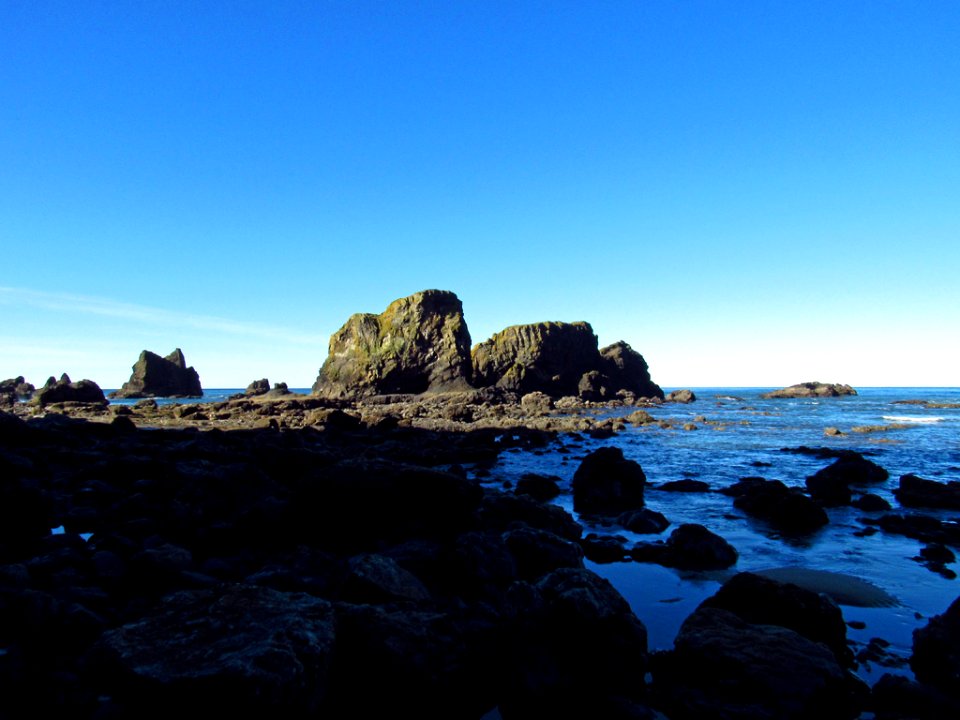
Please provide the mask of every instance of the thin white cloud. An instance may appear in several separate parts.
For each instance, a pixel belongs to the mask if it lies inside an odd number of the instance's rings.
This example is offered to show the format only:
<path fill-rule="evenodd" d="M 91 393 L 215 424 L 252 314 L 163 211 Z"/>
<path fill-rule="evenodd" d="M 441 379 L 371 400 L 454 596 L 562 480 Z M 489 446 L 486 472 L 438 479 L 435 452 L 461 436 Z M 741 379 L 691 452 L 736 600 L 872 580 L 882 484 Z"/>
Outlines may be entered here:
<path fill-rule="evenodd" d="M 213 316 L 174 312 L 158 308 L 121 302 L 112 299 L 63 293 L 53 293 L 22 288 L 0 286 L 0 304 L 33 307 L 52 311 L 115 318 L 148 325 L 170 327 L 187 327 L 210 332 L 275 341 L 304 346 L 326 346 L 326 340 L 320 337 L 288 328 L 239 321 Z"/>

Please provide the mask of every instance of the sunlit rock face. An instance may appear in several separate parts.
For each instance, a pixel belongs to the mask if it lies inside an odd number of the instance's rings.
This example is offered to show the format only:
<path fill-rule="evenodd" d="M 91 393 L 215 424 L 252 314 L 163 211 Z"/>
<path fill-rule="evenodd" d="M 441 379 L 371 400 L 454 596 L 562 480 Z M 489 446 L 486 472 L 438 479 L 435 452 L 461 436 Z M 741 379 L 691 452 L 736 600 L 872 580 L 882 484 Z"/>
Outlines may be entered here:
<path fill-rule="evenodd" d="M 175 397 L 199 397 L 203 395 L 199 375 L 193 367 L 187 367 L 183 353 L 178 347 L 165 358 L 147 350 L 143 350 L 132 368 L 133 372 L 129 380 L 117 391 L 110 397 L 123 398 Z"/>
<path fill-rule="evenodd" d="M 326 397 L 341 398 L 400 393 L 416 393 L 468 390 L 470 374 L 470 337 L 459 298 L 450 291 L 426 290 L 395 301 L 380 315 L 365 313 L 353 315 L 330 339 L 328 358 L 321 368 L 313 389 L 314 393 Z"/>

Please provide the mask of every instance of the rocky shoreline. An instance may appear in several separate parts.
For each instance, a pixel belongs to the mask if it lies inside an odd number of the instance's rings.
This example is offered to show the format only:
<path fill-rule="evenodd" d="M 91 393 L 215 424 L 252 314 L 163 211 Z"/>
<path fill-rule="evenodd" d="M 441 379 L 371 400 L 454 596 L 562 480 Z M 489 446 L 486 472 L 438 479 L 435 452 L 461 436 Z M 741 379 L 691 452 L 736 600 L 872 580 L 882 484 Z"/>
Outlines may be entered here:
<path fill-rule="evenodd" d="M 247 397 L 216 403 L 111 405 L 74 403 L 16 406 L 0 416 L 4 498 L 0 552 L 0 669 L 10 688 L 7 707 L 70 712 L 75 717 L 154 717 L 184 707 L 330 717 L 409 712 L 425 717 L 605 717 L 678 718 L 857 717 L 871 707 L 878 718 L 904 717 L 888 710 L 920 702 L 917 717 L 944 717 L 956 710 L 960 602 L 917 634 L 913 661 L 917 682 L 889 676 L 871 689 L 856 678 L 839 610 L 826 597 L 787 583 L 738 573 L 684 623 L 671 653 L 649 653 L 645 629 L 612 585 L 583 567 L 584 556 L 603 561 L 624 558 L 682 568 L 727 567 L 737 552 L 702 526 L 678 526 L 665 542 L 642 543 L 629 551 L 584 533 L 572 516 L 550 502 L 549 478 L 536 478 L 506 489 L 476 482 L 462 468 L 490 465 L 510 447 L 534 452 L 569 432 L 612 434 L 626 421 L 597 420 L 594 402 L 472 391 L 464 393 L 374 397 L 352 403 L 313 396 Z M 881 470 L 853 452 L 836 450 L 825 471 L 808 481 L 808 494 L 749 478 L 730 491 L 737 507 L 768 519 L 800 532 L 815 526 L 822 503 L 851 502 L 849 487 L 867 488 Z M 660 525 L 644 505 L 644 471 L 612 447 L 584 458 L 573 480 L 577 511 L 606 514 L 626 526 Z M 954 501 L 953 486 L 902 478 L 901 503 L 914 507 Z M 934 532 L 930 526 L 897 528 L 893 512 L 878 521 L 885 532 Z M 646 409 L 625 416 L 656 431 L 661 426 Z M 946 549 L 958 540 L 949 536 L 929 541 Z"/>

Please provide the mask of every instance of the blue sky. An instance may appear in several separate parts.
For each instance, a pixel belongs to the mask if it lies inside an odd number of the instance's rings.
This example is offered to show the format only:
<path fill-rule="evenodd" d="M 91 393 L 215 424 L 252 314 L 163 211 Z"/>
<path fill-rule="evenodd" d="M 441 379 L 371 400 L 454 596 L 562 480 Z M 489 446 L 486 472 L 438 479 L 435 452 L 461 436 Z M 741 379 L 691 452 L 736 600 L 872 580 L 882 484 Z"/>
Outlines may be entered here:
<path fill-rule="evenodd" d="M 116 388 L 144 347 L 163 354 L 180 346 L 206 387 L 236 387 L 260 377 L 308 387 L 326 355 L 328 337 L 355 311 L 380 312 L 391 300 L 428 287 L 453 290 L 461 297 L 474 343 L 511 324 L 548 320 L 591 321 L 602 345 L 624 338 L 644 355 L 662 386 L 774 386 L 815 379 L 864 385 L 959 385 L 960 355 L 960 4 L 952 2 L 137 2 L 0 2 L 0 378 L 23 374 L 35 384 L 63 372 Z"/>

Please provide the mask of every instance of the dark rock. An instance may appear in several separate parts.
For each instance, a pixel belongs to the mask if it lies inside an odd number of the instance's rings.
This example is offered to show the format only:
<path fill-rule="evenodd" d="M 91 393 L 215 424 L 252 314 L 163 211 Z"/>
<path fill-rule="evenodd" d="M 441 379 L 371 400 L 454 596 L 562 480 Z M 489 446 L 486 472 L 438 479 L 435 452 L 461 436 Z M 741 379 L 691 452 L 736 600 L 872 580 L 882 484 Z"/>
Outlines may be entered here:
<path fill-rule="evenodd" d="M 910 663 L 918 682 L 932 685 L 955 698 L 960 698 L 960 596 L 942 614 L 932 617 L 925 627 L 913 630 L 913 653 Z"/>
<path fill-rule="evenodd" d="M 745 478 L 723 492 L 735 495 L 734 506 L 755 517 L 761 518 L 778 530 L 788 533 L 799 533 L 810 532 L 829 523 L 829 519 L 823 509 L 812 500 L 795 489 L 789 488 L 779 480 L 766 480 L 762 478 Z"/>
<path fill-rule="evenodd" d="M 42 407 L 52 404 L 66 402 L 105 405 L 107 401 L 101 389 L 95 382 L 85 379 L 78 382 L 71 382 L 67 375 L 63 374 L 59 381 L 51 382 L 54 378 L 50 378 L 44 386 L 33 395 L 32 401 Z"/>
<path fill-rule="evenodd" d="M 480 510 L 479 521 L 485 529 L 502 531 L 524 525 L 548 531 L 566 539 L 574 541 L 579 540 L 582 534 L 582 527 L 566 510 L 556 505 L 543 504 L 523 495 L 516 495 L 487 491 L 484 495 Z"/>
<path fill-rule="evenodd" d="M 651 379 L 647 363 L 641 354 L 632 349 L 630 345 L 623 341 L 619 341 L 600 350 L 601 361 L 600 370 L 610 381 L 614 392 L 625 391 L 630 393 L 639 398 L 664 399 L 664 394 L 661 388 Z"/>
<path fill-rule="evenodd" d="M 889 511 L 891 507 L 890 503 L 882 497 L 872 493 L 865 493 L 850 504 L 860 510 L 867 512 Z"/>
<path fill-rule="evenodd" d="M 696 401 L 696 397 L 694 392 L 688 389 L 682 389 L 680 390 L 672 391 L 665 398 L 666 402 L 681 403 L 686 404 L 691 403 Z"/>
<path fill-rule="evenodd" d="M 889 475 L 887 471 L 875 463 L 854 452 L 847 452 L 829 466 L 820 470 L 806 479 L 806 485 L 811 495 L 822 504 L 830 506 L 850 504 L 852 497 L 850 484 L 878 483 L 885 481 Z"/>
<path fill-rule="evenodd" d="M 656 487 L 657 490 L 672 492 L 697 493 L 709 492 L 710 488 L 709 484 L 703 481 L 686 478 L 679 480 L 666 482 Z"/>
<path fill-rule="evenodd" d="M 586 456 L 574 474 L 573 481 L 574 507 L 577 512 L 605 514 L 617 514 L 642 507 L 644 502 L 644 489 L 646 478 L 641 466 L 637 462 L 625 459 L 621 449 L 616 447 L 600 448 Z"/>
<path fill-rule="evenodd" d="M 546 476 L 533 473 L 527 473 L 520 477 L 516 485 L 515 490 L 515 494 L 526 495 L 540 502 L 545 502 L 550 500 L 559 495 L 560 491 L 558 483 L 560 478 L 553 476 Z"/>
<path fill-rule="evenodd" d="M 922 685 L 906 677 L 887 673 L 882 676 L 872 688 L 873 697 L 872 706 L 876 720 L 903 720 L 908 717 L 917 720 L 943 720 L 960 717 L 960 700 L 951 698 L 935 688 L 928 685 Z"/>
<path fill-rule="evenodd" d="M 790 583 L 785 583 L 743 571 L 727 581 L 714 595 L 703 602 L 700 607 L 714 607 L 733 612 L 741 619 L 754 625 L 774 625 L 788 628 L 815 642 L 820 642 L 829 647 L 839 662 L 845 666 L 852 666 L 853 657 L 846 642 L 846 627 L 841 610 L 836 603 L 825 595 L 819 594 Z"/>
<path fill-rule="evenodd" d="M 558 568 L 583 568 L 583 551 L 578 543 L 560 537 L 547 531 L 528 527 L 523 527 L 505 533 L 504 540 L 508 549 L 514 558 L 520 577 L 529 580 L 534 580 Z"/>
<path fill-rule="evenodd" d="M 607 563 L 623 561 L 627 556 L 627 552 L 624 546 L 625 539 L 621 537 L 609 536 L 599 536 L 592 533 L 581 539 L 580 544 L 586 558 L 597 563 Z"/>
<path fill-rule="evenodd" d="M 891 513 L 877 518 L 860 518 L 861 522 L 878 526 L 885 532 L 907 536 L 925 542 L 935 542 L 960 547 L 960 526 L 955 522 L 946 522 L 927 515 L 909 514 L 904 515 Z"/>
<path fill-rule="evenodd" d="M 391 558 L 376 554 L 366 554 L 352 557 L 349 562 L 349 570 L 343 590 L 344 597 L 351 602 L 362 603 L 381 603 L 396 600 L 425 601 L 430 599 L 430 593 L 420 580 L 414 575 L 400 566 Z"/>
<path fill-rule="evenodd" d="M 31 384 L 26 382 L 23 376 L 0 381 L 0 397 L 7 397 L 11 405 L 19 400 L 29 400 L 35 391 L 35 387 Z"/>
<path fill-rule="evenodd" d="M 627 511 L 617 517 L 617 524 L 633 532 L 640 534 L 659 534 L 669 527 L 670 523 L 663 514 L 646 508 Z"/>
<path fill-rule="evenodd" d="M 926 560 L 941 563 L 952 563 L 956 561 L 956 557 L 953 551 L 941 543 L 934 542 L 927 545 L 921 549 L 920 556 Z"/>
<path fill-rule="evenodd" d="M 599 402 L 609 398 L 613 395 L 610 379 L 598 371 L 592 370 L 583 374 L 578 384 L 577 390 L 577 394 L 582 400 Z"/>
<path fill-rule="evenodd" d="M 469 331 L 463 316 L 462 303 L 452 291 L 427 290 L 393 301 L 382 314 L 355 314 L 331 337 L 328 357 L 321 368 L 313 389 L 314 394 L 334 398 L 395 394 L 467 390 L 471 376 Z"/>
<path fill-rule="evenodd" d="M 899 487 L 893 493 L 902 506 L 909 507 L 922 507 L 952 509 L 960 509 L 960 482 L 954 481 L 943 483 L 924 479 L 912 474 L 907 474 L 900 477 Z"/>
<path fill-rule="evenodd" d="M 847 395 L 857 395 L 856 389 L 844 384 L 827 384 L 814 381 L 797 384 L 781 389 L 762 394 L 762 398 L 800 398 L 823 397 L 837 397 Z"/>
<path fill-rule="evenodd" d="M 120 398 L 173 397 L 201 397 L 203 393 L 198 372 L 192 367 L 187 367 L 183 352 L 178 348 L 164 358 L 147 350 L 142 351 L 137 362 L 133 365 L 131 378 L 118 391 L 111 393 L 111 397 Z"/>
<path fill-rule="evenodd" d="M 731 566 L 737 562 L 738 552 L 725 540 L 699 524 L 684 524 L 675 529 L 665 542 L 649 543 L 638 543 L 631 550 L 631 557 L 640 562 L 653 562 L 664 566 L 687 570 L 702 570 L 723 569 Z"/>
<path fill-rule="evenodd" d="M 540 391 L 552 397 L 577 395 L 579 383 L 584 374 L 596 369 L 599 358 L 597 339 L 589 323 L 542 322 L 528 325 L 511 326 L 472 348 L 473 382 L 478 386 L 495 386 L 522 394 Z"/>
<path fill-rule="evenodd" d="M 260 587 L 229 585 L 213 590 L 179 592 L 164 599 L 156 610 L 140 620 L 106 632 L 98 643 L 95 667 L 104 682 L 129 715 L 142 714 L 155 718 L 161 710 L 213 711 L 246 714 L 250 712 L 295 714 L 316 713 L 323 708 L 329 688 L 329 674 L 335 642 L 335 622 L 331 603 L 303 593 L 283 593 Z"/>
<path fill-rule="evenodd" d="M 654 666 L 654 688 L 663 699 L 669 717 L 714 720 L 735 718 L 745 720 L 800 720 L 814 717 L 835 720 L 857 718 L 869 692 L 862 683 L 844 670 L 827 647 L 784 627 L 750 624 L 727 610 L 704 607 L 694 612 L 682 625 L 674 644 L 675 650 L 658 659 Z"/>

